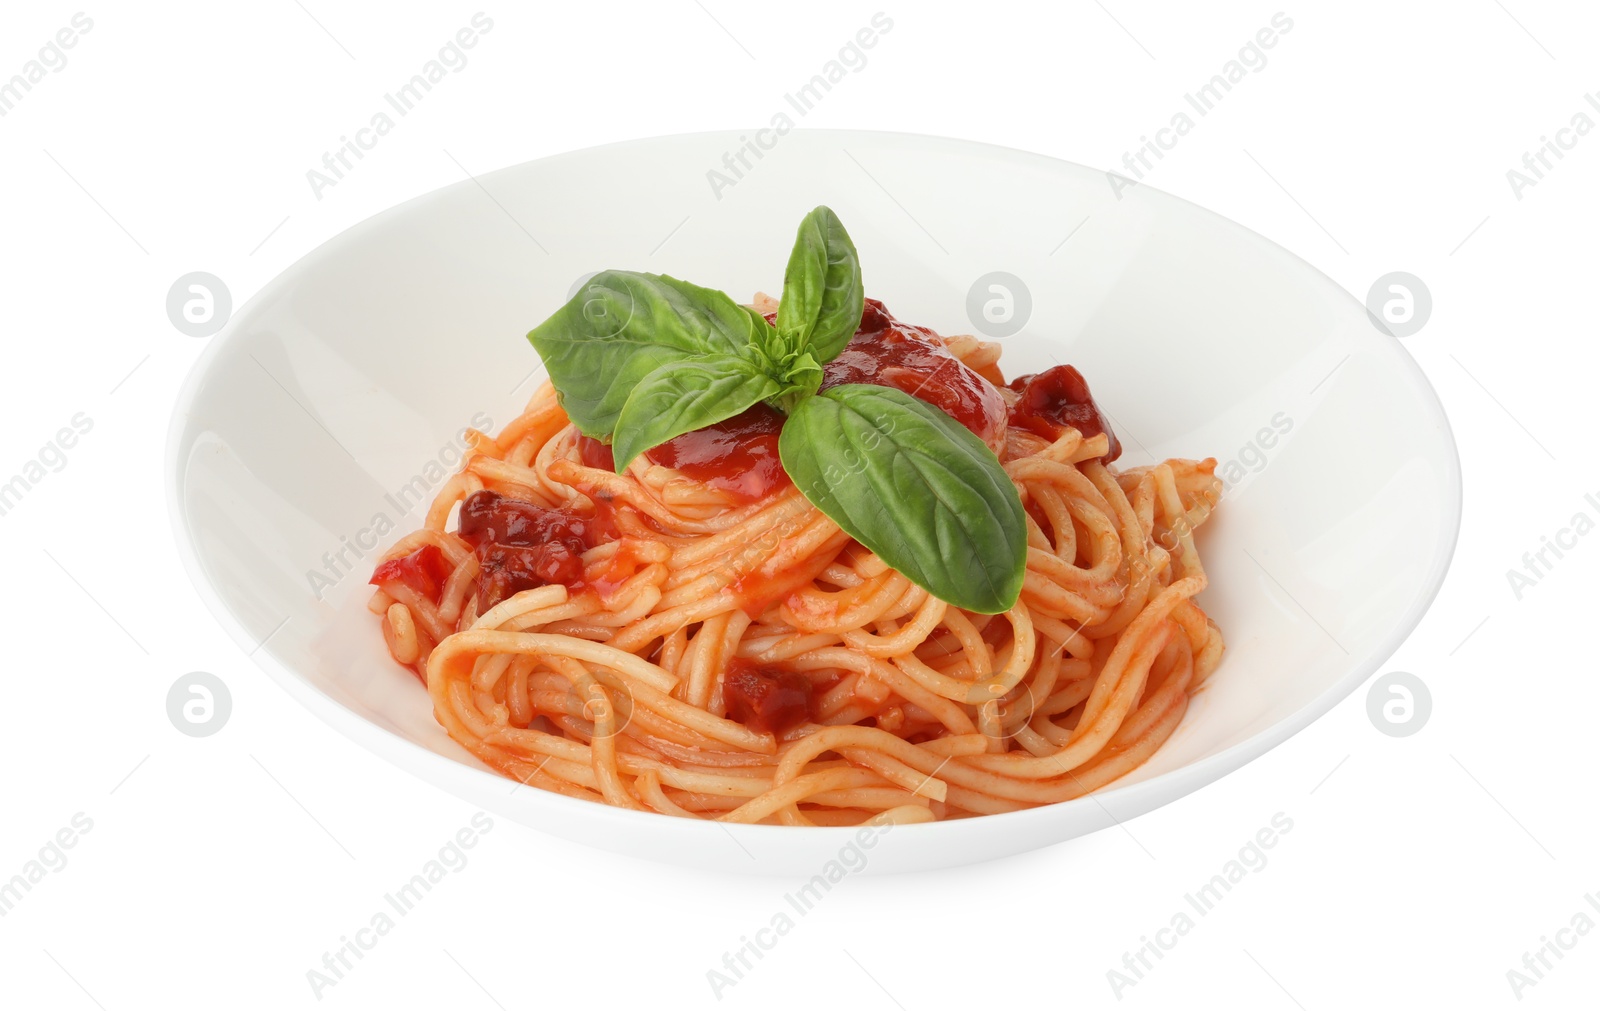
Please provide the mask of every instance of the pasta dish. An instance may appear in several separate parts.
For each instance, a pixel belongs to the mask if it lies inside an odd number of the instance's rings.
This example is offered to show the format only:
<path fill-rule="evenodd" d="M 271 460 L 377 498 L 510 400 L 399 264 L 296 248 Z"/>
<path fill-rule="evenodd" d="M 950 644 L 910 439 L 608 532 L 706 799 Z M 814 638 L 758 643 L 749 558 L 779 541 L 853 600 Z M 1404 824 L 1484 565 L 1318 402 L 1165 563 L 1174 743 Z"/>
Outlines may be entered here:
<path fill-rule="evenodd" d="M 1122 448 L 1081 373 L 1068 364 L 1006 380 L 998 344 L 903 323 L 863 292 L 855 248 L 832 212 L 820 207 L 802 223 L 779 300 L 759 295 L 751 304 L 663 275 L 605 271 L 529 335 L 551 377 L 501 432 L 472 432 L 465 462 L 434 499 L 422 526 L 389 548 L 371 578 L 387 651 L 425 683 L 438 723 L 478 759 L 514 780 L 563 795 L 672 816 L 798 826 L 920 822 L 1012 811 L 1076 798 L 1136 769 L 1166 741 L 1224 649 L 1220 632 L 1194 599 L 1207 585 L 1194 537 L 1222 493 L 1211 458 L 1116 468 Z"/>

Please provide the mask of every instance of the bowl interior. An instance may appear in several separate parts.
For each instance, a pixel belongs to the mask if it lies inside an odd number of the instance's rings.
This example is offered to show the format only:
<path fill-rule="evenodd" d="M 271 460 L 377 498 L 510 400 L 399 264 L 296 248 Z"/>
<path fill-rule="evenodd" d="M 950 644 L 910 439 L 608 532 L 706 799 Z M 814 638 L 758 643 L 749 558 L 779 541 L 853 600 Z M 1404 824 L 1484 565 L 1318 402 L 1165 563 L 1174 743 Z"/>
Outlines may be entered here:
<path fill-rule="evenodd" d="M 365 603 L 373 558 L 417 524 L 436 490 L 459 463 L 463 427 L 497 429 L 516 415 L 543 375 L 524 333 L 569 297 L 579 279 L 608 266 L 667 273 L 743 296 L 778 289 L 796 223 L 816 203 L 832 205 L 856 240 L 868 291 L 900 317 L 948 333 L 973 333 L 967 294 L 980 277 L 1001 270 L 1020 280 L 1032 305 L 1024 326 L 1004 340 L 1008 376 L 1068 361 L 1082 369 L 1125 444 L 1124 466 L 1172 457 L 1217 457 L 1228 491 L 1200 538 L 1211 585 L 1200 601 L 1225 632 L 1228 654 L 1171 739 L 1145 766 L 1090 801 L 903 832 L 882 870 L 929 866 L 1047 844 L 1170 801 L 1269 748 L 1327 709 L 1379 665 L 1420 618 L 1447 566 L 1459 515 L 1460 477 L 1448 426 L 1430 387 L 1395 339 L 1378 331 L 1355 300 L 1306 264 L 1248 230 L 1144 185 L 1113 192 L 1104 173 L 1002 148 L 904 135 L 798 131 L 782 136 L 729 185 L 723 155 L 743 149 L 739 133 L 672 137 L 593 149 L 506 169 L 419 198 L 352 228 L 294 265 L 240 310 L 197 367 L 178 406 L 169 453 L 178 542 L 214 611 L 267 670 L 323 717 L 438 784 L 543 829 L 665 859 L 686 859 L 716 828 L 604 809 L 526 789 L 511 795 L 436 726 L 423 688 L 388 659 Z M 836 830 L 749 830 L 759 870 L 805 869 L 838 845 Z"/>

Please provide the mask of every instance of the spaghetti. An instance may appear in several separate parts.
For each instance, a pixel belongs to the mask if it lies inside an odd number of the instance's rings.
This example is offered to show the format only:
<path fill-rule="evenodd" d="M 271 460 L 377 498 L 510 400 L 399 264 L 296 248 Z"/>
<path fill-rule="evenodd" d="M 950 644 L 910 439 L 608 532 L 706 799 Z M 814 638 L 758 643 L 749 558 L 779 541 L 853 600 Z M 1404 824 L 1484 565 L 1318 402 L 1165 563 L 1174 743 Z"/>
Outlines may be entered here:
<path fill-rule="evenodd" d="M 1222 635 L 1193 599 L 1207 586 L 1193 536 L 1221 495 L 1212 459 L 1113 469 L 1120 448 L 1075 369 L 1064 366 L 1005 385 L 997 345 L 902 324 L 869 299 L 860 331 L 836 364 L 849 381 L 898 385 L 967 425 L 995 450 L 1025 504 L 1028 543 L 1025 582 L 1015 606 L 996 616 L 964 612 L 929 594 L 855 542 L 788 483 L 775 454 L 780 416 L 763 407 L 642 454 L 619 476 L 605 447 L 578 434 L 548 382 L 496 437 L 474 431 L 466 464 L 439 492 L 422 527 L 394 544 L 377 568 L 373 602 L 390 655 L 425 681 L 439 724 L 478 759 L 515 780 L 564 795 L 680 817 L 791 825 L 906 823 L 1011 811 L 1076 798 L 1120 777 L 1147 760 L 1178 726 L 1191 693 L 1220 662 Z"/>

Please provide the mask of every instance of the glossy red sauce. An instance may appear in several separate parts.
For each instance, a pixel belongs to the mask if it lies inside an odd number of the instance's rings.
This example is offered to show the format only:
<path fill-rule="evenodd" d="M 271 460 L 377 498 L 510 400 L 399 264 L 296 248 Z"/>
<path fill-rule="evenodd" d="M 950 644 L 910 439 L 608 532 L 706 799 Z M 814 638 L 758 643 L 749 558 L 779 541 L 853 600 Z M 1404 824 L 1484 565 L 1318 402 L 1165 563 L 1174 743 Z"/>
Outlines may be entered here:
<path fill-rule="evenodd" d="M 421 596 L 437 604 L 444 584 L 453 569 L 438 547 L 428 544 L 406 555 L 379 563 L 368 583 L 381 587 L 397 583 L 405 585 Z"/>
<path fill-rule="evenodd" d="M 730 419 L 680 436 L 647 451 L 645 455 L 654 463 L 678 470 L 693 479 L 720 490 L 739 502 L 753 502 L 788 484 L 790 480 L 780 462 L 778 442 L 784 419 L 780 413 L 764 404 L 757 404 Z"/>
<path fill-rule="evenodd" d="M 743 660 L 734 660 L 724 674 L 723 691 L 728 718 L 758 732 L 779 735 L 809 719 L 811 712 L 811 682 L 803 674 L 764 668 Z"/>
<path fill-rule="evenodd" d="M 1001 445 L 1007 421 L 1005 402 L 994 386 L 951 353 L 933 330 L 896 320 L 878 300 L 867 298 L 860 327 L 843 352 L 824 367 L 823 390 L 842 384 L 859 383 L 892 387 L 916 397 L 945 412 L 993 448 Z"/>
<path fill-rule="evenodd" d="M 509 498 L 486 489 L 469 496 L 461 505 L 458 533 L 473 546 L 481 566 L 478 581 L 480 614 L 523 589 L 559 583 L 576 592 L 584 586 L 583 552 L 613 537 L 606 523 L 559 509 L 549 509 L 530 502 Z"/>
<path fill-rule="evenodd" d="M 1102 459 L 1109 464 L 1120 456 L 1121 446 L 1107 419 L 1092 397 L 1085 379 L 1077 369 L 1069 365 L 1058 365 L 1044 372 L 1018 377 L 1009 384 L 1009 388 L 1019 393 L 1020 397 L 1010 410 L 1009 423 L 1053 441 L 1061 436 L 1069 425 L 1087 439 L 1104 432 L 1108 436 L 1109 450 Z"/>
<path fill-rule="evenodd" d="M 610 446 L 588 436 L 578 435 L 577 446 L 581 462 L 586 466 L 611 472 L 615 472 L 615 463 L 613 454 Z"/>

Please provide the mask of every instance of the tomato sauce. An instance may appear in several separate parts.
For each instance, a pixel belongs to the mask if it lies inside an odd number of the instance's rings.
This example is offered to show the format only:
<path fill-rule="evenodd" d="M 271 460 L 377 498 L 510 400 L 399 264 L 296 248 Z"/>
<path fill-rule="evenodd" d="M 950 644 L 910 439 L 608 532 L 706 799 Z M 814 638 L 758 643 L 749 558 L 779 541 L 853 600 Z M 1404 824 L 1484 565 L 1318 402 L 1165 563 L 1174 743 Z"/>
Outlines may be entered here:
<path fill-rule="evenodd" d="M 867 298 L 860 327 L 845 349 L 824 368 L 823 390 L 839 385 L 857 383 L 892 387 L 920 399 L 945 412 L 994 449 L 1003 442 L 1007 419 L 1006 405 L 996 388 L 949 351 L 933 330 L 896 320 L 878 300 Z"/>
<path fill-rule="evenodd" d="M 724 674 L 723 690 L 728 718 L 758 732 L 779 735 L 809 719 L 811 715 L 811 682 L 803 674 L 760 667 L 746 660 L 733 660 Z"/>
<path fill-rule="evenodd" d="M 577 446 L 581 462 L 586 466 L 611 472 L 615 472 L 615 465 L 614 456 L 610 446 L 595 439 L 579 434 L 577 441 Z"/>
<path fill-rule="evenodd" d="M 509 498 L 489 490 L 480 490 L 461 503 L 459 535 L 473 545 L 480 564 L 478 580 L 480 613 L 523 590 L 558 583 L 575 592 L 584 587 L 583 552 L 615 536 L 608 524 L 561 509 L 549 509 L 530 502 Z"/>
<path fill-rule="evenodd" d="M 1009 424 L 1053 441 L 1063 434 L 1068 426 L 1077 429 L 1086 440 L 1103 432 L 1108 436 L 1109 449 L 1102 459 L 1109 464 L 1120 456 L 1121 446 L 1106 417 L 1092 397 L 1085 379 L 1077 369 L 1069 365 L 1058 365 L 1044 372 L 1018 377 L 1007 387 L 1020 395 L 1010 410 Z"/>
<path fill-rule="evenodd" d="M 379 563 L 368 583 L 383 588 L 386 584 L 401 583 L 425 598 L 438 605 L 444 584 L 453 569 L 437 546 L 428 544 L 406 555 Z"/>
<path fill-rule="evenodd" d="M 791 482 L 780 461 L 778 442 L 784 419 L 780 413 L 765 404 L 756 404 L 740 414 L 721 422 L 677 437 L 647 451 L 645 456 L 656 464 L 678 470 L 687 476 L 719 490 L 739 502 L 754 502 Z"/>

